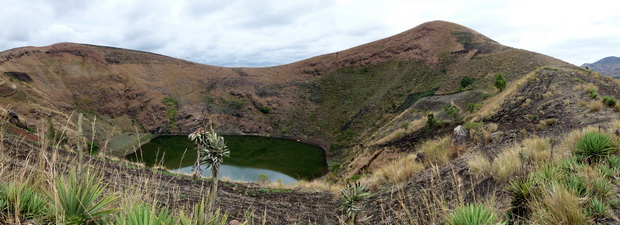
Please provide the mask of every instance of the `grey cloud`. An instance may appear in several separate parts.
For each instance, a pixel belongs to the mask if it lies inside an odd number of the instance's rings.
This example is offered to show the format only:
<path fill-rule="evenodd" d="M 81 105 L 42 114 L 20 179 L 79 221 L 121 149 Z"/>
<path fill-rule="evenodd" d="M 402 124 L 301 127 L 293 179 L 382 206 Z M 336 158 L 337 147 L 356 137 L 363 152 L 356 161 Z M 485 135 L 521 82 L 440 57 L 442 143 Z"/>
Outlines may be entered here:
<path fill-rule="evenodd" d="M 268 66 L 289 63 L 319 55 L 342 50 L 402 32 L 423 22 L 440 19 L 463 24 L 503 44 L 539 52 L 575 63 L 590 62 L 609 55 L 620 54 L 618 33 L 591 34 L 592 37 L 603 35 L 599 38 L 576 39 L 562 36 L 561 30 L 546 31 L 543 35 L 540 27 L 522 26 L 515 27 L 512 22 L 527 19 L 524 13 L 510 13 L 513 7 L 520 3 L 485 0 L 463 3 L 455 0 L 448 3 L 426 4 L 407 1 L 382 2 L 368 1 L 342 1 L 320 0 L 281 1 L 275 0 L 245 1 L 236 0 L 180 1 L 118 0 L 96 1 L 66 0 L 39 0 L 35 1 L 7 0 L 10 7 L 0 7 L 0 50 L 29 45 L 41 46 L 66 41 L 104 45 L 154 52 L 201 63 L 225 66 Z M 614 22 L 620 20 L 620 16 L 615 14 L 607 17 L 599 17 L 590 23 L 618 27 Z M 546 18 L 556 20 L 563 15 L 550 11 Z M 532 35 L 539 35 L 546 43 L 532 42 Z M 590 19 L 588 12 L 584 12 L 583 20 Z M 446 4 L 452 4 L 454 8 L 446 8 Z M 560 28 L 550 26 L 549 30 Z"/>

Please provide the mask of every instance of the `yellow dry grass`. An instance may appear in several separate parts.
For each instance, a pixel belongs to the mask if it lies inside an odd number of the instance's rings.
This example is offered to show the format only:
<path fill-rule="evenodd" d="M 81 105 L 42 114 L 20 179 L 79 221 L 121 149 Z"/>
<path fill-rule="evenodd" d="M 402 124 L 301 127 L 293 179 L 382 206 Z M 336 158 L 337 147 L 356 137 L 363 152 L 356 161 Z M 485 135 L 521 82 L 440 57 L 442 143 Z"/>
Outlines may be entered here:
<path fill-rule="evenodd" d="M 516 144 L 511 146 L 504 149 L 501 154 L 496 157 L 493 161 L 491 168 L 492 174 L 497 180 L 503 181 L 507 181 L 512 175 L 516 174 L 520 174 L 522 170 L 522 160 L 521 154 L 522 148 Z"/>
<path fill-rule="evenodd" d="M 545 164 L 550 161 L 551 157 L 551 149 L 552 151 L 551 140 L 548 138 L 544 138 L 534 137 L 532 138 L 528 138 L 523 141 L 523 153 L 527 159 L 532 161 L 536 163 L 537 165 L 541 165 Z"/>
<path fill-rule="evenodd" d="M 484 156 L 481 154 L 475 154 L 474 156 L 467 161 L 467 163 L 469 167 L 469 171 L 473 174 L 478 177 L 484 177 L 491 174 L 491 164 L 488 158 Z"/>
<path fill-rule="evenodd" d="M 596 112 L 601 110 L 599 109 L 601 109 L 603 105 L 602 102 L 596 100 L 592 100 L 590 104 L 588 106 L 589 111 L 592 112 Z"/>
<path fill-rule="evenodd" d="M 425 169 L 424 165 L 415 161 L 416 157 L 415 154 L 409 154 L 406 156 L 398 159 L 392 162 L 388 163 L 381 167 L 373 171 L 369 177 L 363 179 L 362 182 L 368 185 L 372 190 L 377 190 L 379 186 L 387 184 L 393 184 L 395 185 L 402 184 L 408 180 L 412 175 L 420 172 Z"/>
<path fill-rule="evenodd" d="M 573 86 L 573 90 L 576 91 L 582 91 L 586 94 L 589 94 L 593 89 L 593 91 L 597 91 L 599 90 L 598 86 L 597 86 L 592 83 L 586 83 L 584 84 L 580 84 Z"/>
<path fill-rule="evenodd" d="M 322 180 L 315 180 L 310 181 L 302 180 L 298 182 L 292 183 L 293 184 L 284 185 L 277 183 L 272 183 L 266 186 L 268 187 L 275 188 L 280 188 L 293 189 L 309 191 L 329 191 L 335 195 L 339 195 L 341 186 L 338 184 L 329 183 Z"/>
<path fill-rule="evenodd" d="M 386 135 L 378 140 L 370 142 L 370 145 L 377 145 L 384 144 L 390 141 L 398 138 L 405 134 L 413 131 L 418 130 L 424 127 L 426 122 L 426 118 L 422 119 L 417 119 L 413 121 L 409 122 L 406 128 L 394 128 L 398 126 L 395 122 L 398 117 L 377 131 L 374 136 L 379 136 Z"/>
<path fill-rule="evenodd" d="M 438 164 L 443 164 L 448 162 L 453 154 L 455 154 L 457 150 L 451 144 L 451 135 L 446 135 L 448 136 L 441 137 L 433 140 L 429 140 L 424 142 L 418 147 L 418 152 L 424 153 L 424 157 L 423 161 L 425 165 Z"/>
<path fill-rule="evenodd" d="M 540 120 L 538 125 L 537 126 L 538 129 L 543 129 L 553 125 L 559 120 L 555 118 L 549 118 L 551 119 Z"/>
<path fill-rule="evenodd" d="M 585 200 L 575 195 L 572 191 L 568 190 L 562 185 L 554 182 L 546 191 L 543 191 L 542 197 L 536 198 L 530 202 L 529 206 L 532 212 L 529 220 L 530 224 L 590 224 L 593 222 L 588 219 L 582 204 Z"/>

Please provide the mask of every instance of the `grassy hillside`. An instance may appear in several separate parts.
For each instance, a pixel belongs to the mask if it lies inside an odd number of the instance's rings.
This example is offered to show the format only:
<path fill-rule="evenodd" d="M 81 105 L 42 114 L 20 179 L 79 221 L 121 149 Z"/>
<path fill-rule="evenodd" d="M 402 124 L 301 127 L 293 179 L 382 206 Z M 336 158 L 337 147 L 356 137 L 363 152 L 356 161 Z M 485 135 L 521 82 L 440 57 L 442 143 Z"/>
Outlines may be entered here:
<path fill-rule="evenodd" d="M 65 43 L 44 47 L 27 47 L 0 52 L 0 105 L 3 113 L 0 136 L 0 221 L 48 223 L 63 223 L 70 219 L 62 207 L 62 185 L 70 181 L 72 171 L 91 170 L 79 179 L 102 181 L 105 195 L 121 197 L 103 207 L 105 216 L 82 215 L 88 221 L 111 222 L 140 208 L 138 202 L 156 210 L 169 208 L 169 219 L 180 223 L 201 200 L 210 181 L 206 179 L 195 181 L 186 176 L 127 163 L 112 156 L 122 156 L 153 134 L 189 133 L 207 119 L 219 133 L 273 136 L 297 139 L 326 147 L 330 171 L 323 179 L 293 185 L 222 182 L 218 206 L 229 218 L 250 223 L 297 224 L 334 224 L 352 222 L 363 224 L 439 224 L 469 215 L 466 211 L 482 211 L 488 221 L 539 224 L 582 224 L 599 223 L 618 224 L 618 138 L 613 134 L 618 127 L 617 112 L 620 108 L 618 81 L 544 55 L 504 46 L 466 27 L 442 21 L 433 21 L 396 35 L 364 45 L 282 66 L 263 68 L 225 68 L 198 64 L 155 54 L 108 47 Z M 592 132 L 610 139 L 603 152 L 595 156 L 586 155 L 577 143 Z M 451 133 L 458 124 L 471 132 L 465 144 L 452 143 Z M 99 153 L 78 160 L 77 142 L 100 147 Z M 83 137 L 78 136 L 75 116 L 80 112 L 87 115 Z M 493 84 L 498 74 L 505 75 L 506 88 L 498 91 Z M 22 195 L 37 196 L 38 200 L 21 201 Z M 461 85 L 464 77 L 470 78 L 469 85 Z"/>

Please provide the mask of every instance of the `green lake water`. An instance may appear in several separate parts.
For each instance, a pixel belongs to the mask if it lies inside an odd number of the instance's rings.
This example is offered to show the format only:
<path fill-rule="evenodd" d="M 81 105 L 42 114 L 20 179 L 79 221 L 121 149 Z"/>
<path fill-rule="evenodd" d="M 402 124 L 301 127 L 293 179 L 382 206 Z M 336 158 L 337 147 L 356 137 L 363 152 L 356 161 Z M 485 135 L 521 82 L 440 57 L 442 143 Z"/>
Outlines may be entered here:
<path fill-rule="evenodd" d="M 225 140 L 230 151 L 230 157 L 226 157 L 220 168 L 219 176 L 239 181 L 256 181 L 260 174 L 265 174 L 275 183 L 279 178 L 285 183 L 292 183 L 301 179 L 310 180 L 323 175 L 328 171 L 324 151 L 319 147 L 291 140 L 252 136 L 224 136 Z M 196 158 L 196 145 L 185 136 L 160 136 L 141 146 L 141 150 L 133 154 L 127 155 L 126 159 L 136 162 L 144 162 L 146 166 L 160 165 L 168 169 L 190 174 Z M 203 177 L 211 177 L 211 171 L 203 167 Z"/>

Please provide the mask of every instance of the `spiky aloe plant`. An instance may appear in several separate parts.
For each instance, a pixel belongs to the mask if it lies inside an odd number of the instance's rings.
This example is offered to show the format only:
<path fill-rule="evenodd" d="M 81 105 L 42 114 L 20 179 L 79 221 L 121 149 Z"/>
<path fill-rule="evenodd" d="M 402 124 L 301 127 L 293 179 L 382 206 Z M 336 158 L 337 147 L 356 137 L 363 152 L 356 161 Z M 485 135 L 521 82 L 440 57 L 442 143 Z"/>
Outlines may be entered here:
<path fill-rule="evenodd" d="M 97 176 L 88 171 L 78 176 L 75 171 L 69 171 L 69 177 L 62 176 L 57 179 L 55 184 L 56 194 L 52 193 L 48 194 L 53 203 L 51 208 L 52 214 L 56 216 L 57 222 L 62 222 L 66 224 L 84 224 L 90 221 L 94 221 L 100 217 L 118 210 L 119 209 L 104 209 L 107 206 L 118 198 L 117 194 L 104 195 L 105 187 Z"/>
<path fill-rule="evenodd" d="M 120 214 L 115 216 L 115 224 L 120 225 L 138 225 L 136 224 L 145 225 L 174 225 L 175 223 L 174 218 L 166 206 L 157 212 L 156 203 L 153 203 L 150 207 L 146 204 L 133 204 L 130 209 Z"/>
<path fill-rule="evenodd" d="M 533 176 L 520 180 L 512 180 L 509 182 L 510 184 L 508 187 L 513 199 L 511 203 L 512 207 L 510 211 L 510 215 L 514 221 L 514 219 L 527 217 L 530 211 L 527 205 L 533 194 L 536 182 Z M 472 210 L 471 208 L 467 210 Z"/>
<path fill-rule="evenodd" d="M 33 187 L 29 187 L 25 184 L 7 183 L 0 185 L 0 212 L 7 211 L 27 219 L 36 218 L 43 214 L 47 210 L 48 203 L 42 195 L 34 191 Z"/>
<path fill-rule="evenodd" d="M 370 193 L 366 191 L 366 185 L 357 182 L 352 184 L 348 184 L 340 190 L 343 198 L 343 202 L 341 206 L 347 214 L 348 220 L 348 224 L 354 224 L 355 219 L 358 212 L 362 210 L 363 205 L 361 203 L 364 199 L 370 196 Z"/>
<path fill-rule="evenodd" d="M 187 215 L 181 210 L 179 215 L 180 219 L 180 224 L 183 225 L 227 225 L 228 215 L 224 213 L 223 215 L 219 209 L 212 212 L 207 212 L 205 209 L 205 201 L 204 198 L 201 202 L 194 205 L 192 214 Z"/>
<path fill-rule="evenodd" d="M 458 208 L 453 212 L 449 214 L 446 220 L 446 225 L 490 225 L 498 224 L 498 218 L 496 214 L 489 209 L 487 209 L 480 205 L 469 204 Z"/>
<path fill-rule="evenodd" d="M 581 139 L 577 141 L 574 151 L 574 154 L 580 159 L 590 164 L 597 163 L 602 159 L 610 155 L 617 150 L 613 143 L 609 135 L 597 132 L 589 132 L 584 135 Z"/>
<path fill-rule="evenodd" d="M 207 198 L 207 207 L 210 212 L 213 208 L 213 206 L 216 197 L 218 185 L 218 175 L 219 169 L 224 157 L 230 157 L 230 152 L 223 137 L 214 132 L 212 126 L 209 133 L 203 129 L 199 129 L 189 135 L 189 139 L 196 143 L 200 153 L 199 155 L 200 163 L 211 169 L 212 175 L 212 180 L 211 187 L 209 190 Z"/>

